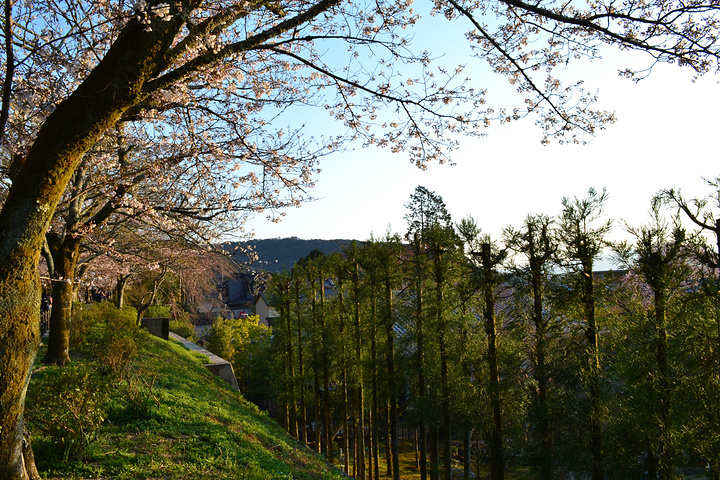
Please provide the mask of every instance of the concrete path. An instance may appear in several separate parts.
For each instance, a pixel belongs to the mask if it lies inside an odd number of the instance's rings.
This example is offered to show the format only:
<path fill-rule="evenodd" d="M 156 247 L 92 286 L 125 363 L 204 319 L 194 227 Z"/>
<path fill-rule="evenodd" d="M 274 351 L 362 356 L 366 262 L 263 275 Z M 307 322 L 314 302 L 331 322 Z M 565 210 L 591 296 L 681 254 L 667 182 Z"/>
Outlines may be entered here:
<path fill-rule="evenodd" d="M 226 360 L 206 350 L 173 332 L 169 332 L 169 338 L 179 342 L 186 348 L 207 356 L 210 363 L 204 365 L 215 375 L 226 381 L 234 390 L 239 391 L 239 387 L 234 372 L 232 365 Z"/>

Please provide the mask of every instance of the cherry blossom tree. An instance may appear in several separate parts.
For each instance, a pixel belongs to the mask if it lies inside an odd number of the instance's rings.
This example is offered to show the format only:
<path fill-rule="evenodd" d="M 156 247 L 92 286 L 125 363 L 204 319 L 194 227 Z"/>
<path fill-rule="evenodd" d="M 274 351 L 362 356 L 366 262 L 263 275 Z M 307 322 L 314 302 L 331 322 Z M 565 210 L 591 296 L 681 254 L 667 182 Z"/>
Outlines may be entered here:
<path fill-rule="evenodd" d="M 108 131 L 125 121 L 172 139 L 172 128 L 180 117 L 197 125 L 195 138 L 175 137 L 176 144 L 203 145 L 207 153 L 193 157 L 238 168 L 256 163 L 255 169 L 237 176 L 270 197 L 300 190 L 314 170 L 312 141 L 277 125 L 279 116 L 290 107 L 321 106 L 348 129 L 342 137 L 319 139 L 318 148 L 335 150 L 348 138 L 407 152 L 416 163 L 445 159 L 456 132 L 477 133 L 490 120 L 506 121 L 536 112 L 548 137 L 580 141 L 613 117 L 592 108 L 593 95 L 573 86 L 562 86 L 552 73 L 553 69 L 579 57 L 596 58 L 602 42 L 649 52 L 656 61 L 670 61 L 689 66 L 701 74 L 717 68 L 716 5 L 696 2 L 632 3 L 594 2 L 575 5 L 558 2 L 530 3 L 514 0 L 480 3 L 450 0 L 433 2 L 432 10 L 450 19 L 469 22 L 468 39 L 496 71 L 518 86 L 524 106 L 493 110 L 485 104 L 485 90 L 472 88 L 455 66 L 434 67 L 430 52 L 414 52 L 409 41 L 413 26 L 421 20 L 408 1 L 355 3 L 340 0 L 252 1 L 149 0 L 133 2 L 16 2 L 4 1 L 2 40 L 5 50 L 0 69 L 4 74 L 0 118 L 3 170 L 0 233 L 0 344 L 13 346 L 0 351 L 0 478 L 27 478 L 34 469 L 23 452 L 23 403 L 31 366 L 39 340 L 39 288 L 37 265 L 48 227 L 77 166 Z M 294 166 L 297 176 L 285 177 L 286 165 Z M 277 148 L 285 133 L 287 149 Z"/>

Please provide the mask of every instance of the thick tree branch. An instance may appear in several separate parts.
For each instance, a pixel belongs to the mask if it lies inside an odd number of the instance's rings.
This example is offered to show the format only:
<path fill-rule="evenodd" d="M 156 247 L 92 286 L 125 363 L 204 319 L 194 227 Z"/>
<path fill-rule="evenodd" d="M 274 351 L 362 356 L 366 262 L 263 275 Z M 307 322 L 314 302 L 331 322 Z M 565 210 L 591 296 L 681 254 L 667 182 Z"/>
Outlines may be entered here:
<path fill-rule="evenodd" d="M 242 52 L 256 48 L 265 42 L 297 27 L 309 22 L 321 14 L 340 4 L 343 0 L 321 0 L 307 10 L 268 29 L 258 34 L 241 41 L 229 44 L 215 52 L 209 51 L 201 55 L 171 71 L 153 80 L 147 82 L 143 90 L 148 95 L 156 91 L 162 90 L 183 80 L 206 67 L 216 64 L 220 60 L 230 57 Z"/>

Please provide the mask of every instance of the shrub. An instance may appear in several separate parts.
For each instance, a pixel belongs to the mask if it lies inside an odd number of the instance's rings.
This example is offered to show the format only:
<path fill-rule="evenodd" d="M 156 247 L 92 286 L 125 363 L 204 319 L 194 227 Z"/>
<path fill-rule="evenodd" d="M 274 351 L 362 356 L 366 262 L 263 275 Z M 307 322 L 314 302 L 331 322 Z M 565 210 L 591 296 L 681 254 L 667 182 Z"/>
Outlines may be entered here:
<path fill-rule="evenodd" d="M 140 329 L 137 325 L 134 317 L 118 315 L 107 319 L 103 335 L 99 338 L 97 352 L 97 360 L 101 368 L 114 373 L 121 373 L 126 371 L 130 363 L 135 356 L 138 350 L 149 334 L 144 330 Z"/>
<path fill-rule="evenodd" d="M 98 302 L 87 305 L 78 305 L 73 309 L 74 315 L 71 324 L 71 347 L 82 349 L 84 344 L 88 342 L 95 344 L 104 333 L 104 325 L 109 322 L 113 322 L 120 318 L 127 322 L 134 322 L 137 317 L 137 312 L 133 307 L 127 306 L 120 309 L 116 308 L 114 304 L 110 302 Z"/>
<path fill-rule="evenodd" d="M 206 349 L 231 363 L 235 352 L 234 343 L 235 345 L 234 333 L 235 321 L 217 317 L 213 323 L 206 337 L 207 342 Z"/>
<path fill-rule="evenodd" d="M 136 324 L 137 314 L 133 307 L 124 307 L 119 309 L 109 302 L 93 303 L 82 311 L 83 322 L 87 325 L 83 349 L 85 353 L 95 355 L 101 371 L 105 373 L 121 373 L 126 369 L 139 348 L 147 337 L 147 333 L 140 329 Z"/>
<path fill-rule="evenodd" d="M 125 404 L 124 413 L 131 418 L 149 418 L 155 407 L 160 405 L 160 400 L 153 390 L 157 376 L 157 371 L 140 366 L 128 370 L 124 376 L 122 385 L 120 387 L 120 395 Z"/>
<path fill-rule="evenodd" d="M 28 423 L 34 431 L 45 435 L 46 441 L 36 442 L 36 449 L 44 449 L 45 456 L 66 459 L 79 455 L 95 440 L 106 415 L 105 402 L 110 392 L 112 382 L 85 364 L 72 364 L 64 367 L 48 366 L 33 374 L 33 380 L 27 394 L 26 407 L 26 415 Z"/>
<path fill-rule="evenodd" d="M 171 320 L 169 323 L 169 330 L 191 341 L 196 343 L 198 341 L 198 337 L 195 331 L 194 327 L 190 322 L 186 322 L 179 320 Z"/>
<path fill-rule="evenodd" d="M 157 317 L 163 317 L 172 318 L 172 311 L 171 307 L 167 306 L 159 305 L 151 305 L 145 312 L 144 317 L 152 318 Z"/>

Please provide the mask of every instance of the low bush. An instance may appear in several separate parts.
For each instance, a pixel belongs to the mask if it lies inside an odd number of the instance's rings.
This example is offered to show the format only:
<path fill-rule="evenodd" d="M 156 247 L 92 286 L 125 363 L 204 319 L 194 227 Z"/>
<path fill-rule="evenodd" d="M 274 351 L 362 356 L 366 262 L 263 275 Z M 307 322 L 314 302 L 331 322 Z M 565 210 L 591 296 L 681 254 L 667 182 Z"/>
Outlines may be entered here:
<path fill-rule="evenodd" d="M 148 318 L 163 317 L 172 318 L 172 311 L 171 307 L 162 305 L 152 305 L 145 311 L 144 316 Z"/>
<path fill-rule="evenodd" d="M 136 419 L 150 418 L 156 407 L 160 406 L 160 397 L 154 389 L 157 378 L 157 371 L 147 366 L 136 366 L 127 371 L 123 378 L 122 382 L 118 389 L 118 397 L 123 404 L 123 408 L 122 415 L 128 418 Z"/>
<path fill-rule="evenodd" d="M 100 336 L 104 334 L 104 325 L 109 323 L 113 324 L 119 321 L 125 324 L 135 323 L 137 316 L 137 311 L 132 307 L 128 306 L 118 309 L 112 302 L 99 302 L 86 305 L 77 305 L 73 310 L 74 314 L 71 324 L 71 348 L 85 351 L 92 350 L 92 346 L 86 345 L 87 343 L 96 344 Z"/>
<path fill-rule="evenodd" d="M 58 460 L 80 456 L 96 438 L 106 416 L 106 401 L 111 391 L 114 382 L 87 364 L 76 363 L 63 367 L 52 366 L 44 367 L 33 374 L 33 388 L 28 390 L 26 402 L 26 416 L 29 427 L 41 437 L 33 441 L 36 455 Z"/>
<path fill-rule="evenodd" d="M 101 321 L 88 337 L 88 346 L 94 352 L 100 369 L 108 373 L 121 374 L 127 370 L 138 350 L 146 340 L 149 334 L 144 330 L 139 328 L 136 323 L 135 310 L 131 307 L 118 309 L 111 305 L 108 307 L 103 307 Z"/>
<path fill-rule="evenodd" d="M 171 320 L 169 323 L 169 329 L 176 334 L 193 342 L 197 343 L 198 337 L 195 331 L 194 327 L 189 321 L 175 320 Z"/>

